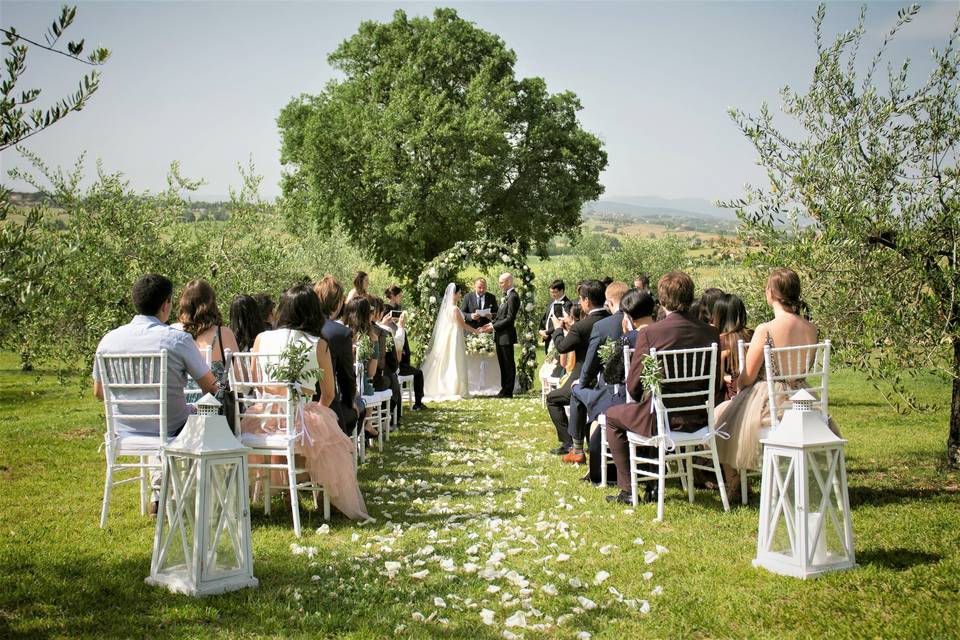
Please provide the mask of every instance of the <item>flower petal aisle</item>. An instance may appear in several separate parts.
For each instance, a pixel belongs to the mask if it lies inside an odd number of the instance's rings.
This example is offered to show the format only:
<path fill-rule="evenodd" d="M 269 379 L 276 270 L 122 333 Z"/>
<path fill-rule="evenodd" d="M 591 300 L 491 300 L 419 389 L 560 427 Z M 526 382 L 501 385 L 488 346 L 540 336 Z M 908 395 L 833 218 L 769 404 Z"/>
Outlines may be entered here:
<path fill-rule="evenodd" d="M 394 630 L 398 635 L 422 637 L 478 626 L 497 637 L 518 638 L 529 632 L 562 633 L 566 637 L 588 638 L 616 620 L 639 620 L 655 610 L 655 602 L 664 589 L 654 580 L 656 563 L 668 550 L 654 542 L 648 518 L 605 504 L 605 492 L 577 481 L 576 469 L 562 467 L 529 432 L 532 423 L 543 420 L 542 410 L 536 400 L 471 400 L 441 405 L 406 424 L 389 451 L 366 467 L 362 474 L 368 506 L 376 520 L 350 535 L 355 571 L 349 576 L 337 575 L 344 563 L 324 561 L 323 543 L 330 537 L 317 538 L 317 548 L 293 546 L 311 568 L 311 583 L 292 595 L 305 615 L 312 613 L 304 591 L 350 598 L 342 604 L 351 607 L 365 585 L 376 585 L 384 602 L 409 603 L 409 610 L 396 616 Z M 585 533 L 585 524 L 626 526 L 633 534 L 628 540 L 607 540 Z M 356 609 L 356 616 L 376 615 L 376 611 Z"/>

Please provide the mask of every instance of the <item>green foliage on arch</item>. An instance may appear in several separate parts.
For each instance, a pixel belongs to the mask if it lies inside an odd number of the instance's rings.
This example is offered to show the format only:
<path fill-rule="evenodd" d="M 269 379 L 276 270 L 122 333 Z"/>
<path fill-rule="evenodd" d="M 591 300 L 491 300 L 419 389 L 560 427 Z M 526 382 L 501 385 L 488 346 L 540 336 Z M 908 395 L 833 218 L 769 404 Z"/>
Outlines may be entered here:
<path fill-rule="evenodd" d="M 460 241 L 425 265 L 416 283 L 418 305 L 411 323 L 411 331 L 419 339 L 414 348 L 415 359 L 422 362 L 447 284 L 454 281 L 459 273 L 466 265 L 473 264 L 485 271 L 499 265 L 514 276 L 514 287 L 522 302 L 515 322 L 520 350 L 517 374 L 520 389 L 525 391 L 531 388 L 536 364 L 536 342 L 538 322 L 534 310 L 533 272 L 525 262 L 526 257 L 518 246 L 494 241 Z"/>

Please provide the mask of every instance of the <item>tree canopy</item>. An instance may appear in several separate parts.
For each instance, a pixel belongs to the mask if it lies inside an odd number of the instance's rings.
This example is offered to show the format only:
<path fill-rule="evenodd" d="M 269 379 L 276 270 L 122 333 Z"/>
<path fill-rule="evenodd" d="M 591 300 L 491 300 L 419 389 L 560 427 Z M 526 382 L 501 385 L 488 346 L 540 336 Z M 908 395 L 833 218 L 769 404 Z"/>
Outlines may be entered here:
<path fill-rule="evenodd" d="M 888 45 L 920 9 L 917 4 L 903 9 L 875 55 L 863 66 L 856 59 L 864 34 L 864 12 L 855 28 L 826 43 L 821 29 L 826 10 L 821 5 L 815 18 L 818 59 L 808 91 L 782 90 L 785 113 L 793 119 L 789 129 L 803 131 L 796 138 L 779 126 L 765 104 L 755 117 L 733 110 L 731 115 L 756 149 L 770 186 L 751 188 L 744 199 L 728 204 L 739 208 L 748 238 L 761 248 L 752 261 L 764 275 L 770 266 L 788 265 L 801 272 L 822 334 L 833 339 L 845 361 L 867 371 L 877 382 L 886 381 L 893 405 L 902 410 L 916 405 L 902 382 L 912 373 L 938 370 L 953 380 L 952 414 L 947 446 L 949 462 L 956 464 L 960 458 L 960 175 L 957 163 L 960 146 L 960 55 L 955 47 L 960 29 L 960 13 L 948 34 L 945 48 L 932 51 L 932 71 L 916 86 L 910 86 L 910 61 L 883 67 Z"/>
<path fill-rule="evenodd" d="M 453 9 L 437 9 L 432 18 L 409 18 L 399 9 L 390 23 L 365 22 L 329 56 L 328 62 L 345 76 L 328 84 L 320 95 L 295 97 L 281 112 L 278 123 L 282 135 L 283 191 L 293 208 L 323 223 L 338 221 L 373 260 L 388 265 L 395 273 L 412 280 L 424 263 L 461 240 L 476 237 L 516 244 L 524 252 L 544 253 L 552 235 L 578 233 L 581 205 L 603 193 L 598 178 L 608 161 L 599 139 L 581 127 L 576 116 L 582 105 L 573 92 L 549 93 L 543 78 L 515 78 L 515 55 L 500 38 L 458 17 Z"/>

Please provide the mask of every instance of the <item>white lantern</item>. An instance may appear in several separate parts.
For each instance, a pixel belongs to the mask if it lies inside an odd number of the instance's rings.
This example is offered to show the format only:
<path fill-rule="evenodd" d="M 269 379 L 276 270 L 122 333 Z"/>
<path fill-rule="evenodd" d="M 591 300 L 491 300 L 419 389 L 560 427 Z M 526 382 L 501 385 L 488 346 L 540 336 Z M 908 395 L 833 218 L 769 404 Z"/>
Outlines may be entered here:
<path fill-rule="evenodd" d="M 764 440 L 760 515 L 757 556 L 753 564 L 779 574 L 803 578 L 815 577 L 826 572 L 856 567 L 845 467 L 844 446 L 846 441 L 836 436 L 825 422 L 819 410 L 814 409 L 815 398 L 804 389 L 792 395 L 793 408 L 786 411 L 780 424 Z"/>
<path fill-rule="evenodd" d="M 201 596 L 257 586 L 259 581 L 253 576 L 248 487 L 248 450 L 236 439 L 223 416 L 217 414 L 220 403 L 208 393 L 197 404 L 197 414 L 190 416 L 179 436 L 164 448 L 163 473 L 150 576 L 145 580 L 147 584 L 166 587 L 173 592 Z"/>

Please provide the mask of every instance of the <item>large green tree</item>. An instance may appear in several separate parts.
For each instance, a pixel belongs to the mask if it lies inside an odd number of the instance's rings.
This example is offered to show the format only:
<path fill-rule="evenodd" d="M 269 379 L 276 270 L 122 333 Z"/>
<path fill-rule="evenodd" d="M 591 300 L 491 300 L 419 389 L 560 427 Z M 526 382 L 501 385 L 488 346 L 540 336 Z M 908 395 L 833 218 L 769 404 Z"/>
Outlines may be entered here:
<path fill-rule="evenodd" d="M 282 136 L 283 190 L 293 207 L 323 223 L 338 221 L 373 260 L 388 265 L 395 273 L 412 280 L 424 263 L 460 240 L 477 236 L 519 244 L 523 251 L 545 254 L 548 239 L 558 234 L 575 234 L 579 228 L 581 204 L 603 193 L 597 178 L 608 162 L 599 139 L 582 128 L 576 117 L 582 105 L 572 92 L 549 93 L 543 78 L 515 78 L 515 55 L 500 38 L 458 17 L 453 9 L 437 9 L 432 18 L 410 18 L 398 10 L 390 23 L 364 22 L 357 33 L 340 45 L 327 59 L 344 77 L 328 84 L 320 95 L 295 98 L 283 110 L 278 121 Z"/>
<path fill-rule="evenodd" d="M 950 464 L 960 461 L 960 169 L 960 52 L 955 48 L 960 28 L 960 14 L 951 29 L 945 24 L 946 47 L 932 52 L 932 69 L 924 80 L 912 84 L 909 61 L 885 66 L 887 46 L 920 10 L 918 4 L 903 9 L 876 54 L 863 65 L 856 57 L 864 36 L 864 13 L 854 28 L 825 43 L 822 28 L 825 11 L 821 5 L 815 18 L 818 59 L 810 86 L 803 93 L 784 87 L 781 98 L 791 126 L 782 129 L 765 104 L 755 117 L 733 110 L 732 116 L 754 146 L 768 175 L 769 186 L 750 189 L 744 199 L 730 204 L 739 208 L 747 237 L 762 248 L 752 259 L 761 274 L 773 265 L 790 265 L 801 271 L 822 334 L 832 338 L 844 360 L 870 373 L 878 383 L 887 382 L 892 404 L 903 410 L 915 404 L 904 383 L 911 374 L 939 370 L 952 381 L 952 407 L 947 449 Z"/>

